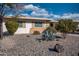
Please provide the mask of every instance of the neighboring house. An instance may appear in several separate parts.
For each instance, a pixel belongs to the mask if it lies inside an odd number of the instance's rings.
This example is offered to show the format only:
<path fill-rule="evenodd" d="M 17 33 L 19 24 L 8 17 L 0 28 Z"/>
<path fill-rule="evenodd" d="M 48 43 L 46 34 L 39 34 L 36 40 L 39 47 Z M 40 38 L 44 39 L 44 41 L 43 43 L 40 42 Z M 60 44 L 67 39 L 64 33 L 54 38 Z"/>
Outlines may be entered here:
<path fill-rule="evenodd" d="M 21 16 L 17 18 L 19 19 L 18 20 L 19 26 L 16 32 L 14 33 L 17 34 L 31 34 L 35 31 L 39 31 L 41 34 L 48 26 L 52 26 L 50 25 L 52 24 L 57 21 L 52 21 L 46 18 L 39 18 L 29 17 L 25 17 Z M 5 20 L 13 18 L 9 16 L 10 17 L 5 17 L 3 24 L 3 33 L 6 32 L 7 32 L 7 30 L 5 24 Z"/>

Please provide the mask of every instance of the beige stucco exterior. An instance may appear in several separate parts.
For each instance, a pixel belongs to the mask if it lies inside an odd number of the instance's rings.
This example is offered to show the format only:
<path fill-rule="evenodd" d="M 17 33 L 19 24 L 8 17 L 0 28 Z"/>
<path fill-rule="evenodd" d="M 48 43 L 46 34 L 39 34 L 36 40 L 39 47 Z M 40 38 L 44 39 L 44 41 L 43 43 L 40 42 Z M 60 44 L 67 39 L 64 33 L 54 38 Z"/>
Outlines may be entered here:
<path fill-rule="evenodd" d="M 30 29 L 30 33 L 33 33 L 35 31 L 39 31 L 41 33 L 51 24 L 48 22 L 44 22 L 46 23 L 42 23 L 42 27 L 35 27 L 35 23 L 32 23 L 32 28 Z"/>
<path fill-rule="evenodd" d="M 18 18 L 18 21 L 25 23 L 25 28 L 22 28 L 18 27 L 17 32 L 16 30 L 15 34 L 31 34 L 35 31 L 39 31 L 41 34 L 50 24 L 50 23 L 48 19 L 38 18 Z M 35 22 L 42 22 L 42 27 L 35 27 Z M 5 27 L 5 22 L 4 20 L 3 28 L 3 32 L 7 32 L 6 25 Z M 11 19 L 11 17 L 7 18 L 5 19 Z"/>

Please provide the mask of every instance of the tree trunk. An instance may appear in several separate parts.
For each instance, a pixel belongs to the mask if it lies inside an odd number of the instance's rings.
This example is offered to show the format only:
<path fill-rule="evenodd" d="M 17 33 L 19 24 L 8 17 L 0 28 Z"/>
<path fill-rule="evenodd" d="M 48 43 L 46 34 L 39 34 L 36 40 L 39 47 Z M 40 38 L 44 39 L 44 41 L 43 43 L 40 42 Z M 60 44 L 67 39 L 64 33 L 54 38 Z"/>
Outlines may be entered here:
<path fill-rule="evenodd" d="M 3 39 L 3 30 L 2 26 L 3 18 L 4 17 L 0 16 L 0 39 Z"/>
<path fill-rule="evenodd" d="M 62 33 L 63 39 L 65 39 L 67 35 L 67 33 Z"/>

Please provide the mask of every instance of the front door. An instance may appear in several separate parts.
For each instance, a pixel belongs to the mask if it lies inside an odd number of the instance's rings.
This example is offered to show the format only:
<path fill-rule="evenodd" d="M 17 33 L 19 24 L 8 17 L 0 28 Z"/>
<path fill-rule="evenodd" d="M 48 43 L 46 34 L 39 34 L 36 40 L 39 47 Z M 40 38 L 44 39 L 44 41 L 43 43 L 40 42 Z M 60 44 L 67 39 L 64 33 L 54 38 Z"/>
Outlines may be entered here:
<path fill-rule="evenodd" d="M 32 28 L 32 23 L 26 23 L 26 33 L 30 33 L 30 29 Z"/>

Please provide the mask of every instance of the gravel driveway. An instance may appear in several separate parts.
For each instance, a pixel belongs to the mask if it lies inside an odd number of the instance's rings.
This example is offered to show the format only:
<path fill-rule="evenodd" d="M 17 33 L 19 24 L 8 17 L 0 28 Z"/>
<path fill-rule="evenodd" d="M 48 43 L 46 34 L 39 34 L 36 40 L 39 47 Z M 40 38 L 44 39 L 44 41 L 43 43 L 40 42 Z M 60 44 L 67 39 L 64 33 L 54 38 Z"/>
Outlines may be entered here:
<path fill-rule="evenodd" d="M 15 35 L 13 36 L 6 36 L 2 39 L 4 40 L 0 40 L 0 55 L 5 56 L 77 56 L 79 52 L 79 36 L 77 35 L 78 36 L 74 35 L 67 35 L 67 38 L 65 39 L 61 39 L 58 41 L 38 41 L 37 38 L 40 38 L 40 35 L 29 35 L 31 36 L 25 35 Z M 57 44 L 58 43 L 64 46 L 64 48 L 65 48 L 63 52 L 59 53 L 58 53 L 54 51 L 49 51 L 48 47 L 49 48 L 53 48 L 55 44 Z"/>

